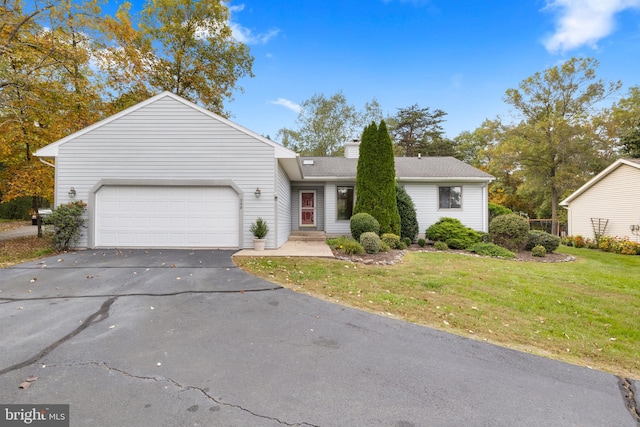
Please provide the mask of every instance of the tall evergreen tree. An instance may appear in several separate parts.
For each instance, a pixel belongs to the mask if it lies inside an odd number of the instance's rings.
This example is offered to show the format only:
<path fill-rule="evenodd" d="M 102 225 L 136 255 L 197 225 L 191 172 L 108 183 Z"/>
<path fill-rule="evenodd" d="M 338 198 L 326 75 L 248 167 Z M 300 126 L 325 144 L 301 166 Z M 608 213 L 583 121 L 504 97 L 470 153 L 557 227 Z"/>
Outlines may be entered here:
<path fill-rule="evenodd" d="M 400 217 L 396 201 L 395 180 L 395 169 L 393 147 L 385 122 L 381 120 L 380 127 L 373 123 L 364 130 L 361 141 L 356 180 L 356 201 L 354 213 L 367 212 L 380 222 L 380 234 L 389 233 L 400 234 Z"/>

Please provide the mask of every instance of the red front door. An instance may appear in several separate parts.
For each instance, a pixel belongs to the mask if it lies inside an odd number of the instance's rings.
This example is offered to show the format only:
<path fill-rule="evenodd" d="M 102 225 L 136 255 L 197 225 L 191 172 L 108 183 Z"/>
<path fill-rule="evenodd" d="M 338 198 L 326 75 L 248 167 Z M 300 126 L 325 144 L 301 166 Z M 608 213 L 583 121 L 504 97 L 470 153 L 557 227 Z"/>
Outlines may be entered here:
<path fill-rule="evenodd" d="M 300 191 L 300 226 L 316 226 L 315 217 L 315 191 Z"/>

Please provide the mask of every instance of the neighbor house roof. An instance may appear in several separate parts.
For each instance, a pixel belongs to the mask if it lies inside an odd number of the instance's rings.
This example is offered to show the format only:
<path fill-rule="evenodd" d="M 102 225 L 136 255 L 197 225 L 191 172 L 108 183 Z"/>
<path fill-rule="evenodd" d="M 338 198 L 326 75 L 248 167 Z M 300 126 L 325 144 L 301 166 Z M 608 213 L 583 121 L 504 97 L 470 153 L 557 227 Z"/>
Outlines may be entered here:
<path fill-rule="evenodd" d="M 454 181 L 461 180 L 468 181 L 491 182 L 494 177 L 453 157 L 395 157 L 396 176 L 403 181 Z M 334 157 L 301 157 L 304 180 L 355 180 L 358 160 L 354 158 Z"/>
<path fill-rule="evenodd" d="M 582 194 L 601 180 L 621 166 L 626 165 L 635 168 L 640 169 L 640 159 L 637 158 L 633 159 L 618 159 L 612 164 L 590 180 L 581 187 L 559 203 L 562 206 L 566 206 L 573 200 Z"/>

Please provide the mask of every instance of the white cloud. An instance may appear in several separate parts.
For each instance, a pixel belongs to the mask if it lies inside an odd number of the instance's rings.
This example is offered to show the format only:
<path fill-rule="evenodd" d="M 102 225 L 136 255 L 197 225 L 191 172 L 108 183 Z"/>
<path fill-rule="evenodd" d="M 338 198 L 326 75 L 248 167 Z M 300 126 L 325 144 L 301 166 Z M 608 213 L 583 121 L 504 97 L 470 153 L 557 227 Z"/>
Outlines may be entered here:
<path fill-rule="evenodd" d="M 231 27 L 233 37 L 238 41 L 247 44 L 266 44 L 269 40 L 277 35 L 281 31 L 278 29 L 272 29 L 265 33 L 254 34 L 251 30 L 235 22 L 231 21 L 229 23 L 230 29 Z"/>
<path fill-rule="evenodd" d="M 299 114 L 302 110 L 302 106 L 291 101 L 284 98 L 278 98 L 278 99 L 274 101 L 270 101 L 270 104 L 279 105 L 283 106 Z"/>
<path fill-rule="evenodd" d="M 228 24 L 232 31 L 232 36 L 238 41 L 245 44 L 266 44 L 271 39 L 277 35 L 280 31 L 279 29 L 275 28 L 263 33 L 254 34 L 252 30 L 241 25 L 233 19 L 233 14 L 244 10 L 245 6 L 244 4 L 232 5 L 228 3 L 224 3 L 227 7 L 229 11 L 230 17 Z"/>
<path fill-rule="evenodd" d="M 627 9 L 640 8 L 640 0 L 547 0 L 546 9 L 559 10 L 555 33 L 545 40 L 544 44 L 547 50 L 553 53 L 569 51 L 585 44 L 596 49 L 598 40 L 609 35 L 614 30 L 616 14 Z"/>

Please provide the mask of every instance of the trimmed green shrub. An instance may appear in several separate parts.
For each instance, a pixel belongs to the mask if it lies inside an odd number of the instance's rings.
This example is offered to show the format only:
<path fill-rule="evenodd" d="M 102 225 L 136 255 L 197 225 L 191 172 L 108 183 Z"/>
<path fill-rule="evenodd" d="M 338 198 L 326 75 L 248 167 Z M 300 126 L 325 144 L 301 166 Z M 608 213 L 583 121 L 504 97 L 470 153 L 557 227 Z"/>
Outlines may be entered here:
<path fill-rule="evenodd" d="M 381 241 L 380 250 L 378 251 L 383 253 L 391 251 L 392 248 L 386 243 L 383 241 Z"/>
<path fill-rule="evenodd" d="M 522 250 L 525 246 L 527 242 L 529 230 L 529 223 L 527 219 L 516 214 L 507 214 L 498 216 L 491 221 L 489 227 L 489 235 L 491 242 L 515 252 Z"/>
<path fill-rule="evenodd" d="M 391 233 L 386 233 L 381 236 L 381 240 L 385 243 L 392 249 L 400 249 L 401 243 L 402 243 L 399 236 Z"/>
<path fill-rule="evenodd" d="M 403 244 L 404 242 L 405 247 L 409 247 L 411 245 L 412 241 L 412 240 L 407 237 L 404 237 L 402 240 Z"/>
<path fill-rule="evenodd" d="M 404 239 L 409 239 L 409 242 L 405 244 L 409 246 L 415 239 L 419 232 L 419 226 L 415 206 L 411 198 L 402 186 L 396 183 L 396 199 L 398 210 L 400 217 L 400 236 Z"/>
<path fill-rule="evenodd" d="M 531 251 L 532 255 L 532 256 L 539 257 L 545 257 L 547 252 L 544 246 L 540 245 L 536 245 L 538 246 L 534 246 Z"/>
<path fill-rule="evenodd" d="M 514 258 L 515 254 L 507 249 L 492 243 L 488 243 L 478 242 L 467 248 L 468 251 L 475 253 L 479 255 L 495 257 Z"/>
<path fill-rule="evenodd" d="M 559 236 L 555 236 L 549 233 L 539 230 L 530 230 L 528 234 L 528 238 L 527 242 L 525 246 L 525 250 L 532 250 L 536 246 L 543 246 L 547 253 L 552 253 L 559 247 L 561 238 Z"/>
<path fill-rule="evenodd" d="M 373 232 L 364 232 L 360 237 L 360 243 L 364 248 L 367 253 L 374 254 L 379 252 L 381 247 L 381 240 L 377 233 Z"/>
<path fill-rule="evenodd" d="M 449 242 L 450 240 L 455 239 L 454 245 L 461 249 L 465 248 L 480 240 L 480 233 L 470 228 L 463 225 L 459 219 L 443 217 L 439 221 L 432 225 L 426 230 L 425 235 L 427 238 L 433 241 Z"/>
<path fill-rule="evenodd" d="M 447 251 L 449 248 L 447 244 L 447 243 L 440 241 L 436 241 L 434 244 L 434 248 L 440 251 Z"/>
<path fill-rule="evenodd" d="M 362 234 L 366 232 L 373 232 L 378 234 L 380 230 L 380 225 L 378 221 L 371 215 L 367 213 L 364 212 L 353 215 L 350 220 L 350 226 L 352 237 L 357 241 L 359 241 Z"/>
<path fill-rule="evenodd" d="M 454 238 L 450 238 L 452 239 L 447 239 L 445 243 L 446 243 L 449 248 L 454 249 L 465 249 L 474 243 L 471 243 L 464 239 Z"/>
<path fill-rule="evenodd" d="M 488 205 L 489 217 L 489 221 L 490 221 L 496 217 L 502 215 L 513 213 L 514 212 L 510 209 L 498 204 L 489 201 Z"/>
<path fill-rule="evenodd" d="M 54 228 L 53 239 L 56 249 L 64 251 L 74 248 L 79 243 L 81 228 L 85 227 L 85 220 L 83 216 L 86 209 L 86 204 L 81 201 L 75 201 L 70 203 L 58 206 L 46 219 L 46 224 L 52 224 Z"/>
<path fill-rule="evenodd" d="M 426 240 L 422 238 L 418 239 L 418 245 L 421 247 L 425 247 L 426 245 Z"/>

